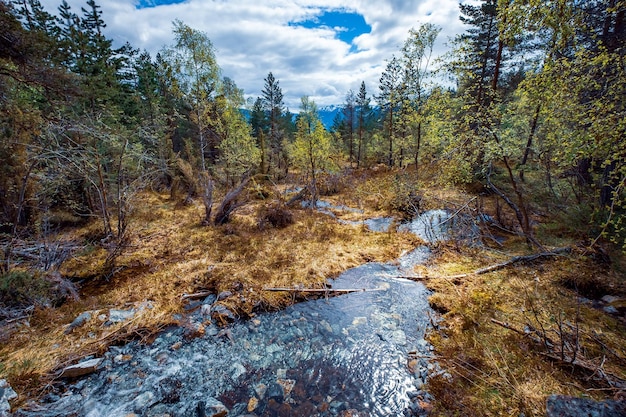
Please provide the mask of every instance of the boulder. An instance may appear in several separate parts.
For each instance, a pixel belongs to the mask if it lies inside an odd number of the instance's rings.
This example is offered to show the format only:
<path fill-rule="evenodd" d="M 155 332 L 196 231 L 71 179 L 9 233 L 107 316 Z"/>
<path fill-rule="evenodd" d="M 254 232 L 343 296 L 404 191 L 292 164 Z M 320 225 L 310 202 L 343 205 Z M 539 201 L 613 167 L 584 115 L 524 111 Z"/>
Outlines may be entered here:
<path fill-rule="evenodd" d="M 229 309 L 223 305 L 219 304 L 214 304 L 211 309 L 211 318 L 216 322 L 221 325 L 225 325 L 229 323 L 234 322 L 236 318 L 235 314 Z"/>
<path fill-rule="evenodd" d="M 126 310 L 110 309 L 109 312 L 109 317 L 106 325 L 111 325 L 115 323 L 119 323 L 133 318 L 136 313 L 135 309 Z"/>
<path fill-rule="evenodd" d="M 218 399 L 210 398 L 205 401 L 201 401 L 197 403 L 196 410 L 196 415 L 199 417 L 226 417 L 229 411 Z"/>

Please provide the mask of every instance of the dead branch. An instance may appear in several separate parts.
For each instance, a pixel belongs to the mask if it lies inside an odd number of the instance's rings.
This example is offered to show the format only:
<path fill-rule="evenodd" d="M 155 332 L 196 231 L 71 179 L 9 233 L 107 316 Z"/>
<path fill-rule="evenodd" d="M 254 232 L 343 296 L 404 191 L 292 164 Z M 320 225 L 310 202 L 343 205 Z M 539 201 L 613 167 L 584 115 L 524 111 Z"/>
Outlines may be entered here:
<path fill-rule="evenodd" d="M 387 276 L 393 278 L 400 278 L 419 281 L 433 279 L 443 279 L 456 280 L 469 277 L 475 275 L 480 275 L 503 269 L 514 264 L 530 262 L 544 258 L 549 258 L 562 255 L 571 251 L 571 248 L 567 247 L 562 247 L 551 251 L 521 256 L 515 256 L 504 262 L 491 265 L 486 267 L 480 268 L 468 273 L 447 276 L 443 275 L 424 275 L 422 276 L 400 275 Z"/>
<path fill-rule="evenodd" d="M 528 338 L 538 345 L 546 348 L 546 352 L 539 352 L 539 354 L 549 359 L 562 366 L 571 366 L 580 370 L 589 375 L 588 379 L 598 376 L 611 388 L 623 389 L 626 385 L 626 381 L 610 373 L 603 369 L 606 357 L 604 357 L 600 364 L 596 364 L 582 357 L 580 349 L 565 349 L 564 344 L 560 344 L 561 350 L 555 350 L 550 347 L 555 347 L 555 343 L 546 343 L 543 335 L 538 334 L 537 330 L 525 331 L 516 328 L 508 323 L 491 318 L 491 322 L 502 327 Z"/>
<path fill-rule="evenodd" d="M 363 292 L 384 291 L 386 288 L 381 288 L 367 289 L 363 288 L 357 289 L 333 289 L 327 288 L 323 289 L 305 288 L 274 287 L 263 288 L 264 291 L 275 292 L 307 293 L 335 294 L 341 294 L 359 292 Z"/>
<path fill-rule="evenodd" d="M 288 200 L 285 204 L 287 207 L 291 207 L 296 203 L 303 200 L 307 195 L 311 194 L 311 192 L 308 186 L 306 187 L 305 187 L 295 195 Z"/>
<path fill-rule="evenodd" d="M 244 205 L 246 203 L 238 200 L 239 197 L 248 183 L 249 179 L 246 179 L 240 183 L 238 187 L 228 192 L 222 201 L 218 209 L 214 219 L 214 224 L 219 225 L 227 224 L 230 219 L 230 215 L 238 208 Z"/>
<path fill-rule="evenodd" d="M 198 293 L 186 294 L 186 293 L 181 295 L 181 301 L 193 299 L 196 299 L 205 298 L 214 293 L 210 291 L 203 291 Z"/>

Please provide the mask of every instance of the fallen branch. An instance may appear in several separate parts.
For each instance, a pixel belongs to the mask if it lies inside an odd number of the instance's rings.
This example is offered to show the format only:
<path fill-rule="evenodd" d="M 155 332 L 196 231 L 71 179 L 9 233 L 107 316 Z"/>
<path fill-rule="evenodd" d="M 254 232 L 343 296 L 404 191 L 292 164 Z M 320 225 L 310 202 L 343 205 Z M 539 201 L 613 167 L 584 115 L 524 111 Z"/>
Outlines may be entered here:
<path fill-rule="evenodd" d="M 588 360 L 578 358 L 567 351 L 555 351 L 548 348 L 548 352 L 539 352 L 539 354 L 563 366 L 571 366 L 590 374 L 589 380 L 597 374 L 609 387 L 623 389 L 626 385 L 626 381 L 604 370 L 603 367 L 605 358 L 599 366 Z M 520 330 L 509 324 L 492 318 L 491 322 L 497 325 L 519 334 L 530 339 L 538 345 L 545 346 L 554 346 L 554 343 L 548 340 L 548 344 L 541 340 L 541 337 L 533 336 L 532 332 L 528 332 Z"/>
<path fill-rule="evenodd" d="M 181 295 L 181 301 L 192 299 L 206 298 L 207 297 L 212 294 L 214 293 L 210 291 L 203 291 L 198 293 L 186 294 L 186 293 Z"/>
<path fill-rule="evenodd" d="M 477 269 L 471 272 L 455 275 L 446 276 L 442 275 L 426 275 L 422 276 L 400 275 L 386 276 L 393 278 L 400 278 L 421 281 L 421 280 L 438 279 L 449 279 L 454 280 L 464 278 L 475 275 L 479 275 L 500 270 L 517 263 L 531 262 L 543 258 L 548 258 L 562 255 L 571 251 L 571 248 L 567 247 L 558 248 L 548 252 L 543 252 L 531 255 L 515 256 L 504 262 Z"/>
<path fill-rule="evenodd" d="M 626 386 L 626 381 L 602 369 L 604 361 L 599 366 L 595 364 L 577 359 L 572 360 L 566 354 L 563 359 L 559 355 L 548 352 L 542 352 L 541 355 L 557 363 L 568 366 L 571 366 L 580 370 L 590 373 L 589 379 L 590 379 L 597 375 L 612 389 L 624 389 Z"/>
<path fill-rule="evenodd" d="M 340 294 L 360 292 L 384 291 L 386 288 L 364 289 L 366 288 L 356 289 L 332 289 L 328 288 L 324 289 L 302 288 L 276 287 L 272 287 L 270 288 L 263 288 L 264 291 L 275 292 L 281 292 L 304 293 L 311 293 L 334 294 L 332 293 Z"/>

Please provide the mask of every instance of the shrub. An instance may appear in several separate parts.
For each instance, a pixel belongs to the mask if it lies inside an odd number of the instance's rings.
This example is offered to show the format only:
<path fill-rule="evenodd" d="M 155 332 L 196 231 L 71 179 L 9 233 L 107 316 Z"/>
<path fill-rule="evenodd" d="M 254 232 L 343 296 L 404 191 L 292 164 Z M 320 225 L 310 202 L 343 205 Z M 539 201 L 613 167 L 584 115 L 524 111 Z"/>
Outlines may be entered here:
<path fill-rule="evenodd" d="M 293 214 L 285 206 L 278 204 L 274 204 L 261 208 L 259 215 L 259 228 L 263 229 L 269 225 L 276 228 L 283 228 L 294 223 Z"/>
<path fill-rule="evenodd" d="M 16 270 L 0 275 L 0 303 L 7 307 L 14 308 L 18 308 L 33 305 L 47 304 L 52 285 L 49 281 L 40 276 L 31 274 L 27 272 Z"/>

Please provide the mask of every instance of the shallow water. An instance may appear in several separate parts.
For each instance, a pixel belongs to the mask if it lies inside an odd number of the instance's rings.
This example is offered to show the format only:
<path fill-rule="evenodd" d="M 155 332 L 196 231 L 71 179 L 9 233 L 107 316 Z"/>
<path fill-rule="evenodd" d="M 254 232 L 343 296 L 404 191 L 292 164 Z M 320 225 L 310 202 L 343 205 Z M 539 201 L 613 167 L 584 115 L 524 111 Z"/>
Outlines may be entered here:
<path fill-rule="evenodd" d="M 112 348 L 105 355 L 99 371 L 47 396 L 44 401 L 16 414 L 44 416 L 125 416 L 132 413 L 147 416 L 200 416 L 204 415 L 253 416 L 418 416 L 427 414 L 420 406 L 431 398 L 421 388 L 436 365 L 427 361 L 431 348 L 424 338 L 432 313 L 427 301 L 428 292 L 422 284 L 398 278 L 411 273 L 412 266 L 425 261 L 429 253 L 427 247 L 421 247 L 388 264 L 370 263 L 348 270 L 331 283 L 333 289 L 368 289 L 361 292 L 303 302 L 278 312 L 261 314 L 250 320 L 237 322 L 227 328 L 219 328 L 212 324 L 207 325 L 204 336 L 188 340 L 183 328 L 173 328 L 163 333 L 150 345 L 131 344 Z M 200 309 L 189 316 L 193 324 L 205 321 Z"/>

